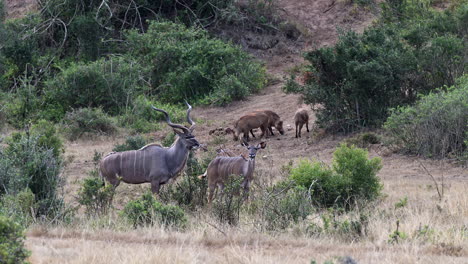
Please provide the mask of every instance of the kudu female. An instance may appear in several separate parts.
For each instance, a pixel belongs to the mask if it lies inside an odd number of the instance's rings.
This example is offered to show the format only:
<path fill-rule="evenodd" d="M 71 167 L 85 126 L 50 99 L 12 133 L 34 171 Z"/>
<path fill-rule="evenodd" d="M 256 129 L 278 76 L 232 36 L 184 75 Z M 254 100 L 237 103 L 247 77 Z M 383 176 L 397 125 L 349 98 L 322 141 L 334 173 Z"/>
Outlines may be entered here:
<path fill-rule="evenodd" d="M 244 190 L 244 197 L 247 198 L 250 185 L 253 179 L 253 175 L 255 167 L 255 159 L 257 151 L 261 148 L 263 149 L 267 146 L 265 142 L 261 142 L 256 146 L 245 145 L 249 151 L 249 159 L 245 159 L 243 156 L 235 157 L 217 157 L 211 161 L 205 173 L 199 176 L 200 179 L 206 177 L 208 178 L 208 189 L 209 187 L 208 205 L 212 202 L 215 190 L 219 186 L 221 193 L 223 192 L 225 180 L 226 181 L 230 175 L 242 175 L 244 179 L 241 185 Z"/>
<path fill-rule="evenodd" d="M 151 183 L 151 188 L 153 193 L 158 193 L 161 185 L 166 183 L 172 178 L 176 176 L 185 166 L 188 156 L 190 150 L 200 147 L 199 143 L 192 134 L 195 124 L 190 117 L 192 107 L 187 103 L 188 108 L 187 113 L 187 121 L 191 126 L 188 128 L 182 125 L 172 123 L 167 112 L 152 106 L 154 110 L 164 113 L 168 125 L 172 127 L 178 138 L 174 142 L 168 149 L 157 144 L 150 144 L 145 146 L 138 150 L 127 151 L 123 152 L 111 153 L 104 157 L 100 163 L 100 174 L 115 187 L 119 185 L 121 181 L 131 184 Z"/>

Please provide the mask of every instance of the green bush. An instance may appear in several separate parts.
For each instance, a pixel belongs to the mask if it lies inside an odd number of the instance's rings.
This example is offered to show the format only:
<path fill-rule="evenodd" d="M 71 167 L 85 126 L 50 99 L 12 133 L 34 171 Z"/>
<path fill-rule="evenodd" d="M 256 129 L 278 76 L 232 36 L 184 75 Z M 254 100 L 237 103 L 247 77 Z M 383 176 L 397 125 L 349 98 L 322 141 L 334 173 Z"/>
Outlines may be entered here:
<path fill-rule="evenodd" d="M 122 213 L 133 225 L 135 227 L 139 226 L 152 225 L 159 223 L 167 226 L 180 227 L 184 227 L 187 221 L 186 217 L 183 210 L 176 206 L 170 205 L 164 205 L 157 201 L 151 193 L 147 192 L 139 199 L 129 202 L 125 207 Z"/>
<path fill-rule="evenodd" d="M 27 263 L 26 259 L 31 253 L 25 248 L 24 243 L 25 238 L 21 226 L 4 216 L 0 215 L 0 263 L 10 264 Z"/>
<path fill-rule="evenodd" d="M 60 175 L 62 164 L 61 158 L 56 156 L 53 149 L 43 145 L 39 136 L 34 136 L 29 133 L 16 133 L 6 140 L 8 145 L 4 150 L 0 149 L 0 166 L 4 167 L 0 174 L 4 174 L 0 178 L 2 182 L 0 193 L 16 194 L 28 188 L 34 193 L 37 210 L 36 209 L 36 216 L 44 215 L 54 217 L 58 214 L 61 214 L 63 209 L 63 201 L 59 194 L 60 187 L 62 186 L 63 179 Z"/>
<path fill-rule="evenodd" d="M 450 87 L 437 90 L 425 96 L 421 96 L 414 106 L 400 107 L 393 110 L 391 115 L 387 120 L 384 127 L 393 139 L 392 142 L 401 149 L 410 153 L 421 155 L 428 157 L 440 158 L 449 157 L 462 158 L 468 156 L 468 75 L 464 75 L 463 77 L 459 78 L 455 86 Z"/>
<path fill-rule="evenodd" d="M 142 136 L 140 135 L 136 135 L 134 136 L 128 136 L 126 139 L 125 143 L 114 146 L 113 151 L 118 152 L 126 151 L 131 150 L 136 150 L 141 148 L 147 144 L 147 140 Z"/>
<path fill-rule="evenodd" d="M 0 197 L 0 204 L 1 206 L 0 211 L 0 215 L 7 215 L 14 219 L 23 226 L 29 225 L 35 217 L 36 206 L 35 201 L 35 197 L 31 190 L 28 188 L 15 194 L 6 194 Z"/>
<path fill-rule="evenodd" d="M 245 177 L 232 175 L 228 179 L 225 183 L 224 189 L 222 194 L 218 192 L 218 197 L 213 201 L 212 210 L 213 215 L 217 218 L 219 222 L 224 223 L 236 226 L 239 222 L 241 209 L 244 202 L 244 198 L 240 191 L 244 189 L 240 187 Z"/>
<path fill-rule="evenodd" d="M 303 187 L 299 186 L 295 186 L 295 183 L 291 181 L 282 181 L 269 188 L 255 192 L 255 197 L 250 205 L 250 210 L 255 210 L 255 214 L 259 215 L 255 218 L 262 227 L 263 229 L 270 230 L 286 229 L 292 224 L 305 219 L 311 213 L 313 208 L 307 190 Z"/>
<path fill-rule="evenodd" d="M 0 22 L 4 22 L 3 21 L 5 18 L 5 13 L 6 15 L 4 1 L 2 0 L 0 0 Z"/>
<path fill-rule="evenodd" d="M 246 96 L 261 89 L 265 83 L 265 68 L 253 60 L 249 55 L 233 45 L 209 37 L 205 31 L 194 28 L 187 28 L 182 25 L 166 22 L 162 23 L 152 22 L 144 35 L 132 30 L 127 36 L 128 43 L 127 48 L 129 53 L 144 65 L 151 65 L 152 95 L 158 96 L 158 100 L 171 103 L 179 103 L 186 99 L 193 101 L 203 100 L 204 103 L 213 103 L 221 105 L 234 100 L 242 99 Z"/>
<path fill-rule="evenodd" d="M 357 202 L 374 200 L 379 196 L 382 186 L 379 179 L 376 175 L 382 166 L 380 158 L 375 158 L 368 160 L 368 151 L 352 146 L 340 145 L 334 153 L 333 165 L 331 167 L 319 162 L 311 162 L 307 160 L 301 160 L 299 164 L 291 170 L 290 177 L 296 184 L 310 190 L 311 197 L 319 206 L 331 207 L 335 206 L 348 208 L 352 206 Z"/>
<path fill-rule="evenodd" d="M 62 140 L 58 135 L 54 124 L 48 121 L 44 120 L 39 120 L 36 124 L 32 125 L 30 132 L 32 137 L 37 137 L 38 143 L 37 141 L 39 147 L 43 147 L 47 149 L 52 149 L 53 153 L 56 158 L 60 158 L 64 151 L 64 148 Z"/>
<path fill-rule="evenodd" d="M 186 175 L 180 176 L 179 180 L 169 185 L 165 185 L 160 192 L 160 197 L 163 202 L 168 203 L 173 203 L 185 209 L 193 211 L 204 206 L 207 201 L 207 181 L 199 178 L 196 176 L 203 174 L 207 166 L 211 159 L 207 158 L 200 162 L 195 158 L 193 152 L 190 152 L 186 167 Z"/>
<path fill-rule="evenodd" d="M 158 121 L 166 121 L 165 116 L 161 113 L 153 110 L 151 106 L 154 106 L 158 108 L 163 109 L 169 113 L 172 122 L 177 123 L 182 123 L 186 122 L 186 105 L 183 106 L 165 103 L 158 101 L 153 101 L 142 95 L 140 95 L 134 100 L 132 108 L 126 110 L 126 112 L 119 117 L 119 123 L 123 126 L 133 128 L 138 133 L 146 133 L 159 130 L 161 125 Z"/>
<path fill-rule="evenodd" d="M 389 109 L 415 102 L 418 94 L 425 94 L 438 87 L 445 85 L 453 85 L 455 79 L 465 72 L 467 55 L 466 45 L 463 45 L 466 32 L 466 14 L 467 4 L 463 4 L 454 10 L 447 10 L 443 12 L 434 11 L 427 7 L 421 8 L 417 14 L 409 11 L 419 7 L 419 1 L 388 1 L 388 5 L 397 4 L 391 16 L 402 16 L 395 20 L 388 20 L 384 17 L 377 23 L 360 34 L 352 32 L 341 32 L 335 46 L 322 48 L 308 52 L 305 57 L 310 64 L 307 70 L 309 75 L 304 86 L 294 82 L 294 75 L 290 78 L 285 87 L 286 92 L 302 93 L 306 103 L 317 106 L 317 123 L 331 130 L 348 132 L 364 127 L 380 127 L 389 115 Z"/>
<path fill-rule="evenodd" d="M 145 79 L 147 70 L 142 66 L 143 64 L 121 57 L 112 57 L 109 59 L 103 59 L 87 64 L 82 63 L 72 64 L 66 68 L 60 73 L 46 82 L 46 90 L 48 107 L 54 111 L 62 110 L 64 115 L 66 110 L 72 108 L 100 107 L 106 112 L 112 114 L 124 113 L 124 109 L 132 106 L 133 101 L 137 95 L 142 93 L 148 88 Z"/>
<path fill-rule="evenodd" d="M 29 124 L 29 123 L 37 118 L 37 109 L 40 108 L 41 103 L 41 99 L 37 95 L 39 92 L 38 86 L 34 84 L 34 80 L 29 77 L 21 76 L 20 79 L 19 87 L 12 93 L 5 95 L 5 103 L 4 110 L 6 113 L 7 121 L 12 125 L 17 128 L 23 128 Z"/>
<path fill-rule="evenodd" d="M 368 132 L 364 133 L 360 133 L 353 137 L 347 139 L 343 142 L 349 146 L 353 145 L 360 148 L 368 148 L 370 145 L 375 144 L 379 144 L 381 141 L 380 137 L 376 134 L 371 132 Z"/>
<path fill-rule="evenodd" d="M 85 178 L 78 192 L 78 203 L 83 206 L 84 206 L 86 210 L 86 214 L 91 215 L 102 215 L 106 214 L 111 206 L 114 193 L 114 188 L 111 184 L 105 185 L 105 184 L 103 179 L 98 177 L 89 177 Z"/>
<path fill-rule="evenodd" d="M 107 134 L 111 135 L 117 132 L 117 128 L 114 124 L 114 121 L 99 108 L 80 108 L 82 109 L 74 110 L 66 114 L 63 122 L 64 124 L 64 129 L 70 140 L 75 140 L 80 137 L 85 133 L 96 134 Z"/>

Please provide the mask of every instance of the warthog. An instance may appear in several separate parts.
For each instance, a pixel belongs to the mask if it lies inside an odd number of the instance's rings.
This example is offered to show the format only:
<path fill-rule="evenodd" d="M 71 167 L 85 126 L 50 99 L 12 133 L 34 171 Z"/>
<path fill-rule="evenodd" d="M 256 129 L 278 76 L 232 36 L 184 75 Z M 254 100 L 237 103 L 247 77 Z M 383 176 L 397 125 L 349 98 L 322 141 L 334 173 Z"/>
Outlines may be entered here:
<path fill-rule="evenodd" d="M 219 187 L 222 194 L 225 183 L 230 175 L 242 175 L 244 179 L 241 186 L 244 190 L 244 197 L 248 199 L 248 193 L 253 177 L 255 166 L 255 159 L 257 151 L 261 148 L 263 149 L 267 146 L 265 142 L 261 142 L 256 146 L 245 145 L 249 152 L 249 159 L 244 158 L 243 156 L 233 157 L 217 157 L 211 161 L 205 173 L 199 176 L 200 179 L 207 177 L 208 179 L 208 188 L 209 190 L 208 203 L 211 204 L 216 188 Z"/>
<path fill-rule="evenodd" d="M 168 125 L 172 127 L 178 138 L 174 142 L 168 149 L 157 144 L 149 144 L 138 150 L 127 151 L 123 152 L 111 153 L 104 157 L 100 163 L 100 174 L 116 188 L 122 181 L 126 183 L 132 184 L 151 183 L 151 188 L 153 193 L 158 193 L 161 185 L 166 183 L 179 174 L 185 166 L 188 156 L 190 150 L 200 147 L 199 143 L 192 134 L 196 124 L 191 120 L 190 115 L 192 107 L 187 103 L 188 107 L 187 114 L 187 120 L 192 127 L 188 128 L 182 125 L 172 123 L 167 112 L 152 106 L 154 110 L 164 113 Z"/>
<path fill-rule="evenodd" d="M 281 135 L 284 135 L 283 122 L 282 120 L 281 122 L 279 115 L 276 113 L 270 110 L 257 110 L 252 113 L 263 113 L 267 115 L 268 117 L 268 127 L 270 134 L 274 136 L 274 134 L 272 128 L 273 127 L 275 127 L 277 131 L 278 130 Z M 252 130 L 250 132 L 253 137 L 255 137 L 255 136 Z"/>
<path fill-rule="evenodd" d="M 243 116 L 236 121 L 234 125 L 234 130 L 225 130 L 229 133 L 233 133 L 233 138 L 235 141 L 239 140 L 239 137 L 242 133 L 244 141 L 249 141 L 249 133 L 252 129 L 259 128 L 261 129 L 262 133 L 260 137 L 268 137 L 268 124 L 269 118 L 266 114 L 262 113 L 252 113 Z"/>
<path fill-rule="evenodd" d="M 300 109 L 298 110 L 297 110 L 294 117 L 296 129 L 296 138 L 301 137 L 301 131 L 304 124 L 306 124 L 306 128 L 308 133 L 309 131 L 308 125 L 309 121 L 309 117 L 308 113 L 306 109 Z"/>

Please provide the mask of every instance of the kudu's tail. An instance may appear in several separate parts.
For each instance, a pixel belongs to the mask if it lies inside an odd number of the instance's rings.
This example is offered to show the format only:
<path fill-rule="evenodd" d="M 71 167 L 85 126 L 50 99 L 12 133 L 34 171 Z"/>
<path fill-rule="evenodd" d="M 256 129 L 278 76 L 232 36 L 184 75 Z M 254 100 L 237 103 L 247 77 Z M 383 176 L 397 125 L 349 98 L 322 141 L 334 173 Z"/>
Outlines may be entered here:
<path fill-rule="evenodd" d="M 200 179 L 206 178 L 207 174 L 207 171 L 205 171 L 205 173 L 201 175 L 198 176 L 199 180 Z"/>

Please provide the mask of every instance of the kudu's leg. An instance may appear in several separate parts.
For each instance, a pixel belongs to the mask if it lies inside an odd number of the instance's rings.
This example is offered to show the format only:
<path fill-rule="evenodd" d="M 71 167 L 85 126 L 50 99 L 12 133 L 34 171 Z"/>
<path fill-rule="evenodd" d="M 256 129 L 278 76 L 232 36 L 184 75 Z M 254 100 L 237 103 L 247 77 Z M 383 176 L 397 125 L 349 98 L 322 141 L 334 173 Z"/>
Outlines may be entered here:
<path fill-rule="evenodd" d="M 311 132 L 309 130 L 309 126 L 308 128 L 309 121 L 307 119 L 306 126 L 307 132 Z"/>
<path fill-rule="evenodd" d="M 210 185 L 209 188 L 208 203 L 209 206 L 211 207 L 212 202 L 214 194 L 216 187 L 216 185 Z"/>
<path fill-rule="evenodd" d="M 160 186 L 161 186 L 159 180 L 155 180 L 151 181 L 151 189 L 153 194 L 159 194 Z"/>

